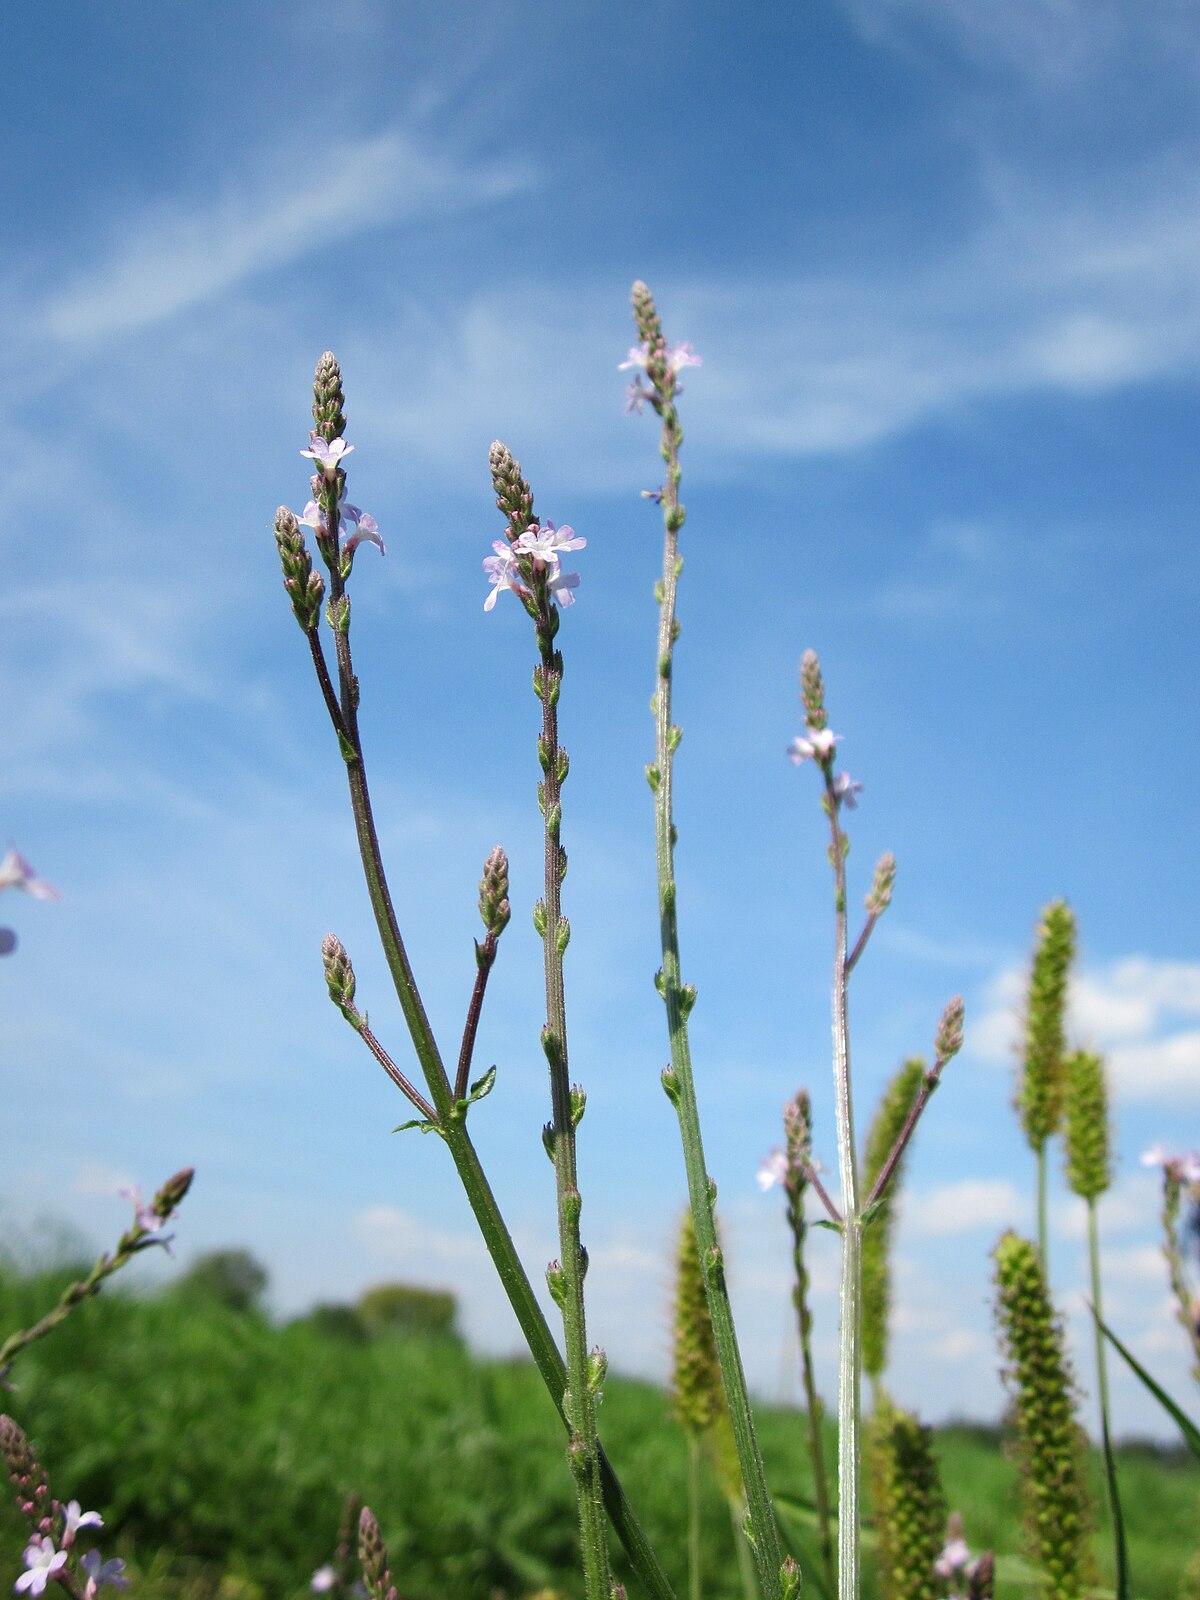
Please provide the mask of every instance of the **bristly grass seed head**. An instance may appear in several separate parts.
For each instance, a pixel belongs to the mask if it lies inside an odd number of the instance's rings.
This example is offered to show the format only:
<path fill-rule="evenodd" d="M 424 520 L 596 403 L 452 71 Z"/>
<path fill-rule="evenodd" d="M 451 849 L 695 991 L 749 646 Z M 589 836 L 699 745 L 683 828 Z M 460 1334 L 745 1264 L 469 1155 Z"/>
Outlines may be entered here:
<path fill-rule="evenodd" d="M 1065 901 L 1059 900 L 1048 905 L 1042 915 L 1032 967 L 1026 1013 L 1023 1070 L 1016 1103 L 1029 1144 L 1036 1152 L 1058 1128 L 1061 1118 L 1063 1087 L 1064 1016 L 1070 967 L 1075 947 L 1075 919 Z"/>
<path fill-rule="evenodd" d="M 1069 1184 L 1074 1193 L 1091 1203 L 1109 1188 L 1111 1181 L 1111 1158 L 1106 1079 L 1103 1060 L 1098 1054 L 1076 1050 L 1064 1063 L 1064 1100 L 1066 1171 Z"/>
<path fill-rule="evenodd" d="M 1007 1364 L 1005 1376 L 1014 1398 L 1017 1454 L 1021 1476 L 1023 1505 L 1031 1550 L 1044 1572 L 1048 1600 L 1077 1600 L 1091 1580 L 1088 1546 L 1092 1515 L 1084 1474 L 1081 1432 L 1074 1414 L 1074 1388 L 1062 1326 L 1052 1307 L 1039 1250 L 1033 1243 L 1010 1231 L 1001 1237 L 995 1251 L 998 1325 Z"/>
<path fill-rule="evenodd" d="M 943 1530 L 946 1520 L 946 1504 L 931 1429 L 882 1396 L 869 1428 L 869 1460 L 878 1542 L 878 1566 L 880 1583 L 887 1600 L 939 1600 L 941 1589 L 935 1568 L 943 1547 Z"/>
<path fill-rule="evenodd" d="M 724 1393 L 693 1219 L 690 1210 L 683 1218 L 678 1238 L 676 1290 L 674 1309 L 672 1394 L 676 1418 L 690 1437 L 699 1438 L 711 1428 L 724 1404 Z"/>

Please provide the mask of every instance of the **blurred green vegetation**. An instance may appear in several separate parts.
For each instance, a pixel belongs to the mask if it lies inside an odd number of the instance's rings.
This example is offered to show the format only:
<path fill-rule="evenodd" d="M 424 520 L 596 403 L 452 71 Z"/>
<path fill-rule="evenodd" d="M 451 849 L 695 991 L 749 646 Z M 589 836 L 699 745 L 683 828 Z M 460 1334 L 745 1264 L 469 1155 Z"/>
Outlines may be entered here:
<path fill-rule="evenodd" d="M 129 1594 L 173 1600 L 265 1600 L 307 1594 L 309 1575 L 332 1555 L 344 1492 L 356 1489 L 378 1513 L 404 1600 L 515 1600 L 547 1587 L 575 1597 L 575 1512 L 561 1426 L 531 1365 L 478 1360 L 451 1333 L 453 1306 L 441 1330 L 370 1335 L 360 1307 L 325 1307 L 285 1327 L 274 1326 L 247 1298 L 200 1292 L 192 1285 L 141 1298 L 109 1290 L 77 1311 L 52 1337 L 18 1357 L 4 1405 L 31 1436 L 59 1499 L 77 1498 L 106 1517 L 102 1549 L 128 1559 L 136 1581 Z M 608 1383 L 600 1420 L 606 1445 L 680 1593 L 686 1592 L 686 1446 L 663 1390 L 614 1376 Z M 1199 1545 L 1200 1471 L 1179 1452 L 1132 1446 L 1120 1452 L 1135 1595 L 1147 1600 L 1176 1600 L 1185 1566 Z M 993 1546 L 1002 1558 L 1020 1554 L 1014 1473 L 994 1430 L 954 1426 L 937 1432 L 948 1502 L 963 1513 L 972 1548 Z M 763 1407 L 759 1426 L 769 1478 L 791 1507 L 783 1529 L 810 1575 L 814 1540 L 804 1507 L 812 1492 L 800 1419 L 794 1412 Z M 741 1600 L 727 1508 L 711 1480 L 705 1488 L 705 1600 Z M 0 1266 L 0 1330 L 28 1325 L 52 1302 L 68 1274 L 31 1274 Z M 23 1528 L 7 1496 L 0 1496 L 0 1582 L 11 1582 L 22 1568 Z M 1037 1595 L 1020 1564 L 1001 1561 L 998 1600 Z M 1110 1582 L 1109 1541 L 1097 1533 L 1097 1563 Z M 1102 1503 L 1098 1460 L 1091 1461 L 1098 1505 Z"/>

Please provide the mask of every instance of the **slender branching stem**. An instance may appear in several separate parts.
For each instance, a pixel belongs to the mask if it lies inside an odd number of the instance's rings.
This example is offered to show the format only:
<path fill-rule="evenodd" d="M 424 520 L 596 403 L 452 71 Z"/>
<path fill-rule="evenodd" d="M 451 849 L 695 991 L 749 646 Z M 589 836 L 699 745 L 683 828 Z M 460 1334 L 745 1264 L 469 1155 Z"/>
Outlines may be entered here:
<path fill-rule="evenodd" d="M 558 1202 L 560 1257 L 557 1295 L 563 1313 L 568 1389 L 563 1402 L 570 1430 L 569 1456 L 578 1492 L 585 1588 L 588 1600 L 608 1600 L 611 1587 L 595 1416 L 596 1398 L 591 1379 L 585 1315 L 584 1284 L 586 1261 L 580 1238 L 581 1197 L 578 1185 L 575 1127 L 569 1071 L 563 964 L 570 929 L 561 912 L 561 886 L 567 862 L 561 843 L 561 789 L 566 770 L 565 752 L 560 753 L 557 709 L 563 670 L 562 656 L 552 645 L 558 614 L 544 588 L 538 627 L 541 661 L 542 733 L 538 750 L 543 773 L 541 795 L 544 820 L 544 900 L 541 910 L 547 1018 L 542 1040 L 549 1067 L 552 1110 L 552 1145 Z"/>
<path fill-rule="evenodd" d="M 835 941 L 832 1001 L 832 1025 L 838 1149 L 842 1191 L 842 1261 L 840 1295 L 838 1481 L 838 1600 L 858 1600 L 860 1581 L 859 1523 L 860 1519 L 861 1325 L 861 1227 L 850 1071 L 847 965 L 847 925 L 845 845 L 839 822 L 839 805 L 830 757 L 823 764 L 825 803 L 831 830 L 830 858 L 835 878 Z"/>
<path fill-rule="evenodd" d="M 671 722 L 673 648 L 677 636 L 676 589 L 681 567 L 677 539 L 686 514 L 678 496 L 680 479 L 679 452 L 683 437 L 673 399 L 674 377 L 666 377 L 657 408 L 662 418 L 661 448 L 667 471 L 661 499 L 664 524 L 664 548 L 655 697 L 656 753 L 652 782 L 655 792 L 656 852 L 662 956 L 661 987 L 667 1011 L 671 1064 L 665 1083 L 679 1119 L 691 1205 L 724 1387 L 746 1494 L 751 1542 L 765 1600 L 780 1600 L 783 1554 L 752 1415 L 744 1370 L 737 1341 L 714 1210 L 715 1189 L 706 1168 L 688 1039 L 687 1014 L 695 995 L 681 981 L 677 920 L 672 793 L 673 758 L 681 733 Z"/>
<path fill-rule="evenodd" d="M 438 1120 L 434 1108 L 406 1077 L 397 1066 L 364 1020 L 360 1020 L 356 1028 L 370 1052 L 392 1080 L 419 1113 L 430 1122 L 436 1125 Z"/>
<path fill-rule="evenodd" d="M 448 1077 L 407 956 L 386 878 L 373 816 L 357 719 L 356 688 L 347 633 L 337 648 L 342 705 L 327 705 L 346 767 L 352 810 L 367 890 L 388 968 L 429 1093 L 436 1121 L 446 1142 L 485 1243 L 541 1376 L 562 1419 L 570 1430 L 564 1408 L 566 1369 L 462 1118 L 456 1109 Z M 602 1449 L 598 1453 L 606 1509 L 638 1577 L 654 1600 L 675 1600 L 672 1587 Z M 330 600 L 343 592 L 330 565 Z"/>
<path fill-rule="evenodd" d="M 468 1093 L 470 1073 L 476 1036 L 489 975 L 494 961 L 497 943 L 496 935 L 489 931 L 486 936 L 477 961 L 477 968 L 463 1033 L 454 1086 L 455 1101 L 464 1099 Z"/>
<path fill-rule="evenodd" d="M 814 1165 L 810 1163 L 805 1168 L 805 1179 L 813 1188 L 822 1202 L 831 1220 L 837 1227 L 841 1227 L 842 1219 L 841 1213 L 829 1195 L 821 1181 Z"/>
<path fill-rule="evenodd" d="M 812 1316 L 808 1301 L 809 1277 L 803 1251 L 807 1230 L 803 1214 L 803 1196 L 794 1202 L 789 1194 L 789 1220 L 792 1226 L 794 1278 L 793 1298 L 797 1316 L 806 1411 L 806 1431 L 813 1477 L 821 1558 L 830 1591 L 836 1584 L 836 1570 L 832 1539 L 832 1518 L 822 1436 L 823 1407 L 817 1391 L 812 1353 Z"/>
<path fill-rule="evenodd" d="M 1200 1380 L 1200 1320 L 1194 1315 L 1179 1244 L 1179 1223 L 1183 1186 L 1177 1168 L 1169 1162 L 1164 1171 L 1163 1202 L 1161 1216 L 1163 1253 L 1167 1264 L 1170 1284 L 1176 1304 L 1176 1316 L 1189 1336 L 1195 1358 L 1194 1375 Z"/>
<path fill-rule="evenodd" d="M 915 1098 L 899 1135 L 883 1166 L 880 1170 L 863 1205 L 864 1212 L 884 1195 L 903 1156 L 919 1120 L 939 1082 L 948 1057 L 939 1056 L 930 1070 L 926 1072 L 919 1092 Z"/>
<path fill-rule="evenodd" d="M 846 972 L 847 976 L 852 972 L 865 949 L 881 913 L 873 910 L 869 915 L 857 940 L 846 961 Z"/>

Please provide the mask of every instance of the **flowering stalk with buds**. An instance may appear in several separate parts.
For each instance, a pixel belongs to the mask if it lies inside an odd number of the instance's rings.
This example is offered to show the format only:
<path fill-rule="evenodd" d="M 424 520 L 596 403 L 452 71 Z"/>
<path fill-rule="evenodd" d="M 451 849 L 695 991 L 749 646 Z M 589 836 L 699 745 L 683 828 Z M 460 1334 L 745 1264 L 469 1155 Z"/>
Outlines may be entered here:
<path fill-rule="evenodd" d="M 663 1075 L 663 1087 L 677 1110 L 690 1200 L 724 1387 L 747 1499 L 746 1527 L 754 1552 L 765 1600 L 780 1600 L 786 1583 L 782 1575 L 784 1557 L 755 1430 L 726 1281 L 714 1210 L 715 1188 L 706 1167 L 688 1037 L 688 1017 L 697 997 L 694 987 L 681 981 L 674 861 L 675 833 L 672 802 L 673 762 L 683 731 L 671 721 L 673 650 L 681 628 L 676 616 L 676 587 L 683 567 L 677 544 L 686 513 L 679 496 L 682 431 L 676 406 L 679 370 L 700 363 L 688 345 L 668 346 L 649 287 L 639 281 L 632 288 L 632 308 L 639 339 L 623 366 L 640 369 L 629 397 L 632 410 L 648 402 L 661 420 L 661 454 L 667 470 L 662 488 L 651 496 L 660 502 L 664 528 L 663 570 L 656 592 L 660 611 L 655 690 L 651 703 L 656 729 L 655 759 L 646 769 L 655 804 L 656 855 L 662 964 L 656 982 L 666 1007 L 671 1063 Z M 649 381 L 649 389 L 641 388 L 642 370 Z"/>
<path fill-rule="evenodd" d="M 790 745 L 788 755 L 797 766 L 813 760 L 823 777 L 823 806 L 830 826 L 829 860 L 833 871 L 835 924 L 832 1022 L 835 1099 L 842 1207 L 828 1207 L 842 1237 L 839 1352 L 838 1561 L 839 1600 L 857 1600 L 860 1588 L 860 1532 L 862 1317 L 862 1244 L 864 1229 L 876 1217 L 922 1112 L 939 1083 L 943 1068 L 962 1046 L 963 1002 L 957 996 L 945 1008 L 935 1039 L 935 1059 L 866 1197 L 861 1192 L 855 1146 L 849 1034 L 849 980 L 880 917 L 891 901 L 895 877 L 895 860 L 889 853 L 880 859 L 866 901 L 867 920 L 852 948 L 848 936 L 846 865 L 848 839 L 841 826 L 842 807 L 854 808 L 862 787 L 845 772 L 835 772 L 837 736 L 829 727 L 821 668 L 811 649 L 802 658 L 800 680 L 807 730 Z"/>
<path fill-rule="evenodd" d="M 52 1494 L 48 1479 L 24 1432 L 10 1417 L 0 1415 L 0 1452 L 15 1495 L 17 1508 L 30 1527 L 30 1540 L 24 1552 L 25 1570 L 13 1585 L 17 1594 L 42 1595 L 51 1579 L 75 1600 L 94 1600 L 100 1587 L 126 1588 L 123 1559 L 104 1560 L 94 1548 L 80 1555 L 75 1548 L 80 1529 L 104 1527 L 103 1520 L 96 1511 L 83 1511 L 78 1500 L 61 1503 Z"/>
<path fill-rule="evenodd" d="M 533 495 L 509 449 L 497 440 L 491 447 L 490 466 L 498 508 L 506 518 L 507 551 L 515 558 L 515 571 L 507 580 L 533 618 L 539 657 L 532 682 L 542 710 L 542 730 L 536 746 L 542 775 L 537 791 L 544 827 L 544 896 L 534 908 L 534 924 L 542 939 L 547 1020 L 540 1037 L 549 1068 L 552 1120 L 544 1128 L 544 1141 L 555 1170 L 558 1206 L 560 1257 L 546 1270 L 549 1289 L 563 1316 L 567 1372 L 563 1406 L 570 1433 L 568 1457 L 577 1488 L 587 1600 L 608 1600 L 611 1585 L 595 1411 L 608 1365 L 600 1347 L 588 1352 L 583 1284 L 587 1261 L 580 1234 L 581 1201 L 576 1164 L 576 1131 L 587 1100 L 581 1087 L 570 1084 L 563 965 L 571 928 L 561 909 L 561 886 L 567 870 L 567 854 L 561 843 L 562 788 L 569 771 L 569 758 L 559 742 L 558 713 L 564 659 L 554 643 L 560 626 L 559 605 L 570 602 L 574 575 L 561 572 L 559 551 L 581 548 L 586 542 L 567 528 L 541 527 L 533 518 Z"/>
<path fill-rule="evenodd" d="M 169 1250 L 171 1238 L 162 1231 L 187 1193 L 193 1177 L 193 1169 L 187 1168 L 176 1174 L 161 1187 L 147 1206 L 142 1204 L 139 1190 L 122 1191 L 133 1201 L 135 1215 L 132 1223 L 121 1236 L 114 1251 L 100 1256 L 86 1277 L 70 1284 L 64 1289 L 57 1304 L 31 1328 L 11 1333 L 0 1346 L 0 1379 L 6 1373 L 12 1361 L 24 1348 L 53 1331 L 83 1301 L 98 1293 L 105 1280 L 126 1265 L 136 1255 L 157 1245 Z"/>
<path fill-rule="evenodd" d="M 313 429 L 309 449 L 301 452 L 320 468 L 312 480 L 312 501 L 300 520 L 285 506 L 276 512 L 275 533 L 287 595 L 305 640 L 345 768 L 364 877 L 383 951 L 424 1081 L 423 1092 L 397 1066 L 354 1005 L 354 971 L 344 947 L 331 934 L 323 944 L 323 962 L 331 999 L 418 1113 L 417 1124 L 445 1141 L 489 1252 L 542 1378 L 572 1438 L 576 1436 L 580 1387 L 568 1372 L 510 1235 L 467 1128 L 468 1112 L 493 1087 L 494 1070 L 469 1083 L 471 1055 L 486 983 L 509 912 L 506 861 L 494 851 L 487 861 L 479 893 L 486 938 L 476 945 L 475 979 L 454 1080 L 449 1077 L 411 968 L 384 867 L 373 814 L 358 716 L 360 689 L 352 659 L 350 598 L 346 592 L 360 538 L 369 537 L 383 549 L 376 524 L 345 501 L 346 459 L 355 447 L 345 442 L 344 398 L 340 368 L 328 351 L 318 362 L 314 380 Z M 536 617 L 535 576 L 540 567 L 544 589 L 557 605 L 567 604 L 578 577 L 561 571 L 559 552 L 580 547 L 566 537 L 572 530 L 532 526 L 532 505 L 518 536 L 488 559 L 494 594 L 510 588 Z M 638 1576 L 654 1600 L 673 1600 L 671 1586 L 594 1435 L 587 1466 L 590 1489 L 599 1481 L 608 1514 Z M 327 577 L 314 570 L 301 527 L 310 527 Z M 334 670 L 331 674 L 320 632 L 323 599 L 325 620 L 333 636 Z M 555 917 L 554 944 L 563 936 L 564 920 Z M 597 1383 L 598 1363 L 589 1359 L 588 1374 Z"/>
<path fill-rule="evenodd" d="M 1192 1294 L 1188 1286 L 1180 1242 L 1181 1214 L 1185 1195 L 1189 1195 L 1196 1215 L 1200 1217 L 1200 1152 L 1192 1151 L 1176 1156 L 1170 1155 L 1159 1145 L 1143 1153 L 1143 1165 L 1161 1167 L 1163 1183 L 1161 1215 L 1162 1247 L 1176 1308 L 1176 1316 L 1188 1335 L 1195 1357 L 1193 1374 L 1200 1382 L 1200 1294 Z"/>

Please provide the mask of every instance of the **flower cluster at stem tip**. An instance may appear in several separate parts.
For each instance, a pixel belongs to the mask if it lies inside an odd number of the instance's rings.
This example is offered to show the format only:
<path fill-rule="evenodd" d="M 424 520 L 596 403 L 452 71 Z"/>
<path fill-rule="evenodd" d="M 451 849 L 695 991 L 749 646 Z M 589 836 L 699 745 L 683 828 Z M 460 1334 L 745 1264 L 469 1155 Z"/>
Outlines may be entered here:
<path fill-rule="evenodd" d="M 48 1580 L 63 1581 L 62 1575 L 79 1530 L 86 1527 L 103 1528 L 103 1518 L 95 1511 L 82 1511 L 79 1501 L 71 1500 L 62 1510 L 63 1524 L 59 1544 L 48 1534 L 33 1536 L 24 1552 L 25 1572 L 18 1577 L 14 1585 L 15 1592 L 38 1596 L 43 1594 Z M 85 1577 L 84 1600 L 94 1600 L 100 1587 L 126 1588 L 128 1580 L 124 1575 L 125 1562 L 119 1558 L 103 1560 L 95 1549 L 86 1551 L 78 1564 Z"/>
<path fill-rule="evenodd" d="M 1158 1167 L 1181 1183 L 1189 1185 L 1200 1185 L 1200 1152 L 1189 1151 L 1181 1155 L 1169 1155 L 1161 1144 L 1156 1144 L 1144 1152 L 1141 1158 L 1142 1165 L 1149 1167 Z"/>
<path fill-rule="evenodd" d="M 792 740 L 785 752 L 795 766 L 812 759 L 825 773 L 830 773 L 835 757 L 835 746 L 844 738 L 828 728 L 819 666 L 815 653 L 807 651 L 801 669 L 802 693 L 806 711 L 806 731 Z M 835 802 L 855 810 L 858 796 L 863 792 L 863 785 L 852 778 L 848 772 L 841 772 L 832 778 L 832 789 Z"/>
<path fill-rule="evenodd" d="M 641 381 L 641 373 L 649 369 L 651 352 L 649 340 L 630 349 L 627 359 L 619 364 L 618 370 L 640 369 L 634 381 L 627 386 L 625 408 L 626 413 L 641 414 L 646 401 L 654 399 L 654 391 L 644 388 Z M 662 355 L 666 370 L 673 379 L 682 368 L 702 366 L 702 359 L 695 353 L 690 341 L 675 346 L 663 348 Z M 673 391 L 675 395 L 682 393 L 682 386 L 676 385 Z"/>
<path fill-rule="evenodd" d="M 297 516 L 297 522 L 312 529 L 319 539 L 328 539 L 328 528 L 325 513 L 315 497 L 324 484 L 336 483 L 344 458 L 356 448 L 340 437 L 328 442 L 314 431 L 310 438 L 310 448 L 299 453 L 317 462 L 321 470 L 312 480 L 313 499 L 308 501 L 302 514 Z M 339 508 L 339 520 L 353 524 L 353 532 L 343 538 L 342 552 L 351 557 L 361 542 L 370 542 L 377 546 L 381 554 L 386 554 L 386 548 L 374 516 L 349 503 L 342 503 Z"/>
<path fill-rule="evenodd" d="M 561 553 L 585 548 L 586 538 L 576 536 L 570 526 L 557 527 L 549 520 L 543 524 L 534 522 L 511 544 L 502 540 L 493 541 L 494 555 L 483 558 L 483 567 L 493 587 L 484 603 L 485 612 L 493 609 L 498 595 L 507 589 L 524 601 L 530 598 L 530 580 L 535 576 L 545 575 L 547 587 L 555 603 L 561 607 L 575 603 L 572 591 L 579 584 L 579 574 L 562 570 Z"/>

